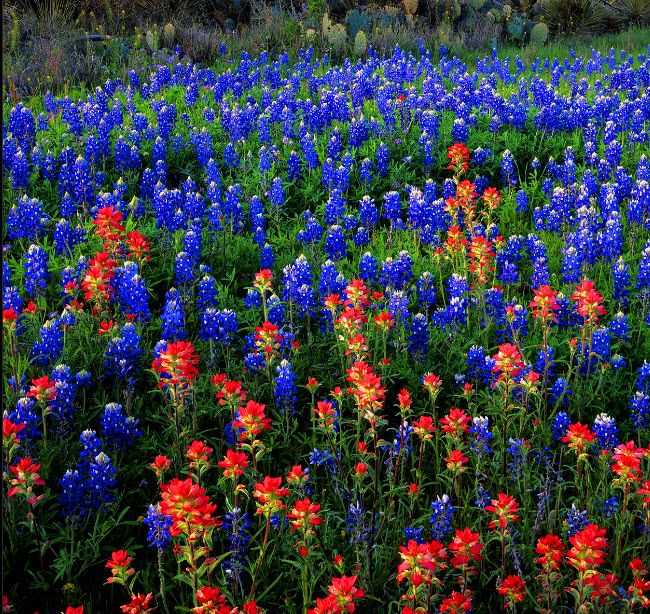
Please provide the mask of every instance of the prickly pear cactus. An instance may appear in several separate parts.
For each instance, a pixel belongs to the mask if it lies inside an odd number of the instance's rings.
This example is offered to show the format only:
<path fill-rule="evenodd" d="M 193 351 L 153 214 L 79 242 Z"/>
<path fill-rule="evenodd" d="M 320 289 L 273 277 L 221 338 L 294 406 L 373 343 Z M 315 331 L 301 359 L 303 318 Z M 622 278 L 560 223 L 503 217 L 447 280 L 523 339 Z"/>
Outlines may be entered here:
<path fill-rule="evenodd" d="M 520 43 L 523 39 L 524 29 L 524 21 L 519 15 L 513 14 L 508 20 L 506 26 L 509 38 Z"/>
<path fill-rule="evenodd" d="M 145 35 L 145 40 L 151 52 L 156 52 L 159 48 L 160 35 L 158 30 L 155 26 L 152 30 L 148 30 Z"/>
<path fill-rule="evenodd" d="M 501 24 L 503 20 L 503 14 L 499 9 L 493 8 L 488 11 L 487 16 L 493 23 L 497 24 Z"/>
<path fill-rule="evenodd" d="M 331 27 L 332 23 L 330 19 L 329 14 L 326 12 L 323 16 L 321 22 L 321 31 L 322 35 L 326 37 L 328 32 Z"/>
<path fill-rule="evenodd" d="M 547 42 L 549 34 L 549 28 L 544 22 L 540 22 L 535 24 L 532 28 L 530 32 L 530 44 L 537 46 L 543 46 Z"/>
<path fill-rule="evenodd" d="M 363 30 L 359 30 L 356 35 L 354 39 L 354 51 L 355 55 L 359 56 L 363 56 L 366 52 L 367 46 L 367 38 L 366 34 Z"/>
<path fill-rule="evenodd" d="M 418 9 L 419 4 L 419 0 L 402 0 L 402 1 L 406 14 L 411 16 L 416 14 Z"/>
<path fill-rule="evenodd" d="M 358 9 L 352 9 L 346 15 L 346 21 L 349 37 L 354 40 L 357 34 L 361 30 L 368 31 L 371 27 L 371 17 L 365 12 Z"/>
<path fill-rule="evenodd" d="M 328 42 L 333 49 L 337 50 L 341 50 L 346 45 L 348 40 L 346 31 L 345 27 L 341 24 L 333 24 L 329 29 L 326 35 Z"/>
<path fill-rule="evenodd" d="M 480 11 L 486 4 L 486 0 L 469 0 L 468 5 L 468 6 L 472 8 L 476 11 Z"/>
<path fill-rule="evenodd" d="M 163 40 L 166 46 L 171 47 L 174 42 L 176 34 L 175 28 L 172 23 L 167 23 L 163 29 Z"/>

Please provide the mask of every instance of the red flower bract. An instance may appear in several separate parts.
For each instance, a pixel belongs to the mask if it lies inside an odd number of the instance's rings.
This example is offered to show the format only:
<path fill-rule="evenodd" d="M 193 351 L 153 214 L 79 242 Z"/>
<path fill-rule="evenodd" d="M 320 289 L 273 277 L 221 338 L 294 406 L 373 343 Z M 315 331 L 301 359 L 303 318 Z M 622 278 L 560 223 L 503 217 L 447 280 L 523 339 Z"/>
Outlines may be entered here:
<path fill-rule="evenodd" d="M 216 505 L 211 503 L 209 498 L 205 493 L 205 489 L 194 483 L 190 477 L 184 480 L 176 479 L 167 484 L 161 485 L 162 499 L 159 512 L 172 518 L 174 523 L 169 530 L 173 537 L 182 534 L 193 537 L 195 532 L 204 531 L 219 524 L 213 514 L 216 510 Z"/>

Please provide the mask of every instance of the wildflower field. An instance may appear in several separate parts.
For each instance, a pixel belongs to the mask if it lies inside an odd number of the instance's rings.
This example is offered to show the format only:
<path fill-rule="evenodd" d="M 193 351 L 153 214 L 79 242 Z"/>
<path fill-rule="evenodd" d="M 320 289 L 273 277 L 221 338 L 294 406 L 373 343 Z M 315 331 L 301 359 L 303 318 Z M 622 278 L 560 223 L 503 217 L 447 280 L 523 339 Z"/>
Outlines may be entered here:
<path fill-rule="evenodd" d="M 195 66 L 176 53 L 159 54 L 154 67 L 90 90 L 5 101 L 3 113 L 3 611 L 53 613 L 290 613 L 635 612 L 650 607 L 650 48 L 534 60 L 488 55 L 471 64 L 421 45 L 419 54 L 367 55 L 338 65 L 306 48 L 297 58 L 231 54 L 224 46 L 214 67 Z"/>

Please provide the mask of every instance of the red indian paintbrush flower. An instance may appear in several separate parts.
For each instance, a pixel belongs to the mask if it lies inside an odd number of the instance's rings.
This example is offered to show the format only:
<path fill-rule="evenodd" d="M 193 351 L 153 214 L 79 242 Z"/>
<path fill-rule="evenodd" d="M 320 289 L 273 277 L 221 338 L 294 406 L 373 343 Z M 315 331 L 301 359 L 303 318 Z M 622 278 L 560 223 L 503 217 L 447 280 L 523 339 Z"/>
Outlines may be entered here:
<path fill-rule="evenodd" d="M 355 586 L 357 579 L 357 575 L 349 576 L 344 575 L 339 578 L 332 578 L 329 590 L 330 595 L 335 598 L 340 611 L 350 612 L 354 612 L 356 608 L 354 601 L 362 598 L 366 595 L 363 590 Z"/>
<path fill-rule="evenodd" d="M 509 523 L 519 523 L 521 519 L 516 515 L 520 504 L 516 502 L 513 496 L 503 493 L 499 493 L 497 499 L 492 499 L 491 504 L 485 507 L 486 511 L 497 515 L 497 519 L 490 522 L 489 527 L 493 529 L 498 526 L 501 530 L 505 529 Z"/>
<path fill-rule="evenodd" d="M 580 571 L 593 570 L 605 561 L 605 552 L 608 546 L 607 542 L 605 538 L 606 530 L 601 528 L 596 524 L 589 524 L 589 525 L 569 538 L 572 547 L 566 554 L 567 562 L 577 570 Z"/>
<path fill-rule="evenodd" d="M 446 614 L 462 614 L 466 612 L 470 612 L 472 608 L 471 601 L 469 595 L 455 591 L 452 591 L 450 597 L 444 599 L 441 603 L 440 608 L 440 612 Z"/>
<path fill-rule="evenodd" d="M 189 447 L 186 453 L 186 457 L 190 460 L 190 468 L 194 468 L 198 464 L 209 464 L 209 457 L 214 450 L 201 441 L 195 440 Z"/>
<path fill-rule="evenodd" d="M 286 509 L 286 505 L 282 502 L 282 498 L 289 494 L 288 489 L 281 487 L 282 477 L 275 477 L 265 476 L 263 482 L 259 482 L 255 484 L 255 490 L 253 493 L 254 498 L 257 499 L 257 514 L 263 514 L 268 518 L 275 513 Z"/>
<path fill-rule="evenodd" d="M 425 389 L 429 392 L 432 402 L 434 403 L 442 388 L 442 381 L 440 377 L 430 372 L 423 376 L 423 385 Z"/>
<path fill-rule="evenodd" d="M 615 462 L 612 466 L 612 471 L 618 476 L 617 480 L 622 483 L 626 484 L 630 482 L 639 482 L 642 476 L 641 469 L 641 462 L 645 455 L 644 448 L 637 448 L 634 441 L 630 441 L 625 444 L 621 444 L 615 448 L 612 458 Z"/>
<path fill-rule="evenodd" d="M 7 417 L 3 417 L 3 448 L 7 449 L 16 446 L 20 445 L 20 439 L 17 435 L 25 429 L 26 423 L 22 422 L 20 423 L 15 423 Z"/>
<path fill-rule="evenodd" d="M 454 171 L 458 174 L 464 173 L 468 170 L 470 157 L 469 150 L 465 144 L 460 143 L 456 143 L 448 148 L 447 156 L 450 161 L 450 163 L 447 168 Z"/>
<path fill-rule="evenodd" d="M 223 469 L 224 469 L 223 474 L 225 478 L 236 478 L 243 474 L 244 469 L 248 467 L 247 455 L 245 453 L 236 451 L 229 449 L 226 453 L 224 460 L 218 462 L 217 465 Z"/>
<path fill-rule="evenodd" d="M 149 465 L 153 469 L 157 479 L 161 479 L 164 474 L 171 466 L 171 462 L 166 455 L 159 455 L 155 457 L 154 462 Z"/>
<path fill-rule="evenodd" d="M 557 302 L 557 292 L 552 289 L 549 285 L 543 285 L 534 290 L 535 298 L 529 303 L 529 307 L 533 310 L 532 314 L 535 319 L 540 319 L 543 325 L 547 325 L 549 321 L 557 322 L 557 316 L 554 314 L 561 308 Z"/>
<path fill-rule="evenodd" d="M 471 417 L 466 414 L 463 409 L 455 408 L 451 408 L 449 414 L 440 420 L 441 425 L 441 431 L 446 434 L 451 434 L 454 438 L 459 436 L 469 430 L 468 424 L 471 420 Z"/>
<path fill-rule="evenodd" d="M 468 528 L 461 530 L 456 530 L 454 538 L 449 546 L 449 548 L 454 555 L 450 563 L 456 568 L 461 569 L 474 562 L 481 562 L 483 559 L 480 553 L 485 545 L 480 541 L 480 534 L 477 532 L 473 532 Z"/>
<path fill-rule="evenodd" d="M 121 607 L 121 611 L 125 614 L 146 614 L 152 611 L 150 608 L 153 597 L 151 593 L 145 595 L 141 594 L 135 594 L 131 595 L 131 600 L 129 604 L 123 605 Z"/>
<path fill-rule="evenodd" d="M 309 481 L 310 477 L 309 473 L 299 465 L 295 465 L 290 470 L 287 475 L 287 483 L 291 485 L 296 486 L 302 487 Z"/>
<path fill-rule="evenodd" d="M 265 410 L 265 405 L 249 400 L 245 407 L 240 407 L 237 412 L 236 418 L 233 422 L 233 427 L 245 430 L 239 437 L 240 441 L 252 440 L 265 429 L 271 429 L 271 419 L 266 417 Z"/>
<path fill-rule="evenodd" d="M 513 344 L 507 343 L 499 346 L 499 351 L 493 357 L 495 364 L 492 371 L 499 374 L 499 381 L 509 381 L 516 377 L 525 366 L 518 348 Z"/>
<path fill-rule="evenodd" d="M 317 416 L 317 427 L 329 430 L 334 428 L 334 423 L 336 416 L 336 412 L 333 405 L 330 401 L 318 401 L 316 407 L 316 408 L 311 411 Z"/>
<path fill-rule="evenodd" d="M 650 580 L 644 579 L 648 572 L 647 568 L 639 558 L 633 558 L 629 566 L 632 571 L 634 577 L 633 584 L 627 589 L 630 596 L 630 604 L 632 611 L 637 604 L 641 608 L 646 608 L 650 607 Z"/>
<path fill-rule="evenodd" d="M 587 279 L 583 279 L 581 283 L 576 288 L 570 299 L 578 302 L 577 312 L 583 317 L 585 324 L 596 324 L 599 320 L 599 316 L 605 315 L 607 312 L 602 306 L 603 296 L 595 290 L 595 283 Z"/>
<path fill-rule="evenodd" d="M 271 289 L 271 282 L 273 279 L 273 273 L 268 269 L 262 269 L 255 274 L 255 280 L 252 285 L 262 293 L 266 291 Z"/>
<path fill-rule="evenodd" d="M 50 380 L 48 375 L 43 376 L 32 380 L 32 385 L 27 395 L 29 397 L 33 397 L 40 403 L 44 404 L 55 399 L 57 395 L 56 381 Z"/>
<path fill-rule="evenodd" d="M 344 294 L 345 296 L 344 305 L 353 309 L 362 310 L 369 305 L 369 291 L 363 280 L 358 278 L 352 280 L 345 289 Z"/>
<path fill-rule="evenodd" d="M 569 426 L 565 435 L 562 439 L 563 442 L 568 444 L 569 449 L 574 450 L 577 454 L 582 454 L 595 438 L 595 434 L 591 431 L 587 425 L 578 422 Z"/>
<path fill-rule="evenodd" d="M 538 539 L 537 545 L 535 550 L 539 557 L 534 561 L 542 566 L 545 573 L 559 569 L 559 564 L 564 555 L 564 544 L 558 537 L 552 534 L 547 534 L 546 536 Z"/>
<path fill-rule="evenodd" d="M 385 332 L 394 325 L 394 318 L 392 314 L 386 311 L 383 311 L 373 317 L 375 324 L 375 329 Z"/>
<path fill-rule="evenodd" d="M 210 380 L 215 387 L 217 391 L 215 395 L 221 406 L 227 405 L 233 407 L 245 401 L 248 393 L 243 389 L 243 385 L 241 381 L 232 380 L 228 380 L 226 373 L 217 373 Z"/>
<path fill-rule="evenodd" d="M 421 544 L 413 540 L 409 540 L 406 546 L 400 546 L 400 556 L 402 560 L 398 567 L 397 581 L 400 583 L 406 579 L 413 585 L 418 586 L 423 583 L 430 585 L 433 580 L 433 574 L 438 571 L 446 568 L 446 564 L 443 560 L 449 557 L 442 543 L 436 540 L 426 543 Z"/>
<path fill-rule="evenodd" d="M 104 240 L 105 244 L 112 243 L 120 240 L 125 229 L 121 223 L 123 219 L 123 214 L 112 205 L 99 209 L 93 223 L 97 227 L 96 234 Z"/>
<path fill-rule="evenodd" d="M 158 357 L 152 362 L 152 367 L 158 374 L 160 378 L 158 386 L 165 389 L 171 389 L 174 402 L 181 400 L 190 392 L 192 384 L 199 373 L 198 367 L 199 357 L 190 341 L 178 341 L 176 342 L 167 342 L 164 347 L 160 349 Z"/>
<path fill-rule="evenodd" d="M 34 463 L 32 459 L 26 457 L 19 460 L 18 464 L 8 467 L 13 476 L 10 481 L 11 488 L 7 492 L 9 498 L 18 495 L 23 495 L 31 506 L 35 505 L 43 496 L 36 496 L 33 491 L 34 487 L 44 485 L 45 483 L 38 473 L 42 465 Z"/>
<path fill-rule="evenodd" d="M 523 601 L 525 594 L 525 583 L 518 575 L 510 575 L 504 579 L 498 589 L 498 593 L 506 598 L 508 607 L 512 608 L 517 603 Z"/>
<path fill-rule="evenodd" d="M 162 499 L 159 512 L 172 518 L 175 523 L 169 528 L 172 536 L 183 534 L 191 536 L 198 531 L 203 531 L 209 528 L 220 524 L 213 515 L 217 506 L 211 503 L 209 498 L 205 493 L 205 489 L 194 483 L 190 477 L 184 480 L 176 478 L 169 483 L 161 485 Z"/>
<path fill-rule="evenodd" d="M 117 265 L 116 261 L 112 259 L 107 251 L 97 252 L 94 258 L 89 261 L 85 276 L 81 284 L 86 302 L 93 300 L 98 303 L 103 303 L 108 301 L 112 296 L 114 289 L 110 283 L 115 275 L 114 269 Z"/>
<path fill-rule="evenodd" d="M 450 452 L 449 456 L 444 459 L 447 464 L 447 468 L 452 471 L 462 473 L 467 469 L 463 466 L 470 460 L 459 450 L 455 449 Z"/>
<path fill-rule="evenodd" d="M 267 361 L 268 361 L 273 354 L 279 350 L 283 338 L 280 333 L 280 330 L 278 326 L 268 321 L 264 321 L 261 326 L 256 326 L 255 342 L 257 347 L 265 352 Z"/>
<path fill-rule="evenodd" d="M 129 253 L 128 258 L 131 260 L 149 260 L 150 244 L 146 239 L 146 237 L 136 230 L 133 231 L 126 234 L 126 243 L 129 249 Z"/>
<path fill-rule="evenodd" d="M 487 187 L 482 194 L 482 198 L 488 209 L 489 210 L 495 210 L 502 199 L 501 195 L 496 187 Z"/>
<path fill-rule="evenodd" d="M 286 516 L 291 522 L 290 530 L 295 531 L 299 529 L 306 533 L 313 533 L 313 530 L 309 527 L 321 525 L 324 521 L 317 513 L 321 508 L 320 504 L 312 503 L 309 498 L 305 498 L 297 501 L 292 509 Z"/>
<path fill-rule="evenodd" d="M 430 416 L 422 416 L 418 419 L 412 422 L 412 424 L 415 434 L 419 437 L 423 439 L 432 439 L 434 433 L 436 429 L 433 418 Z"/>
<path fill-rule="evenodd" d="M 133 575 L 136 571 L 130 566 L 133 559 L 129 554 L 127 550 L 118 550 L 113 552 L 112 552 L 110 560 L 106 563 L 106 567 L 111 570 L 111 577 L 107 578 L 107 583 L 116 583 L 125 584 L 129 577 Z"/>
<path fill-rule="evenodd" d="M 231 608 L 227 605 L 225 596 L 220 591 L 217 587 L 203 586 L 196 591 L 195 595 L 198 606 L 191 609 L 192 614 L 231 614 Z"/>

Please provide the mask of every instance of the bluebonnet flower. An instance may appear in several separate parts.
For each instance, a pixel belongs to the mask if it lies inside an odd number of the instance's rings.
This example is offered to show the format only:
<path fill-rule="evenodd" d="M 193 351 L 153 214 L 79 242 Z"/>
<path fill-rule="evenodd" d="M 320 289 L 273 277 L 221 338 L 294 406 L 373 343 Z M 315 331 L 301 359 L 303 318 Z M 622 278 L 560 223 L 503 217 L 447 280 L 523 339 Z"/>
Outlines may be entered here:
<path fill-rule="evenodd" d="M 598 450 L 610 450 L 610 451 L 620 443 L 618 436 L 619 429 L 616 425 L 615 420 L 610 416 L 604 413 L 601 413 L 595 418 L 594 423 L 593 430 L 597 438 L 597 446 Z"/>
<path fill-rule="evenodd" d="M 211 307 L 216 308 L 218 305 L 218 292 L 215 278 L 209 275 L 204 275 L 199 282 L 197 286 L 197 296 L 196 307 L 199 312 L 204 311 L 206 308 Z"/>
<path fill-rule="evenodd" d="M 403 291 L 400 290 L 388 293 L 388 302 L 386 308 L 388 312 L 392 315 L 396 322 L 404 320 L 408 315 L 409 302 L 408 295 Z"/>
<path fill-rule="evenodd" d="M 30 359 L 32 364 L 39 365 L 46 365 L 57 360 L 63 351 L 64 339 L 64 334 L 60 318 L 54 318 L 46 321 L 39 331 L 40 339 L 33 343 L 30 353 Z"/>
<path fill-rule="evenodd" d="M 116 483 L 116 470 L 109 458 L 101 449 L 101 444 L 95 432 L 90 429 L 82 433 L 80 437 L 82 448 L 80 455 L 80 461 L 75 470 L 69 469 L 60 481 L 62 492 L 59 499 L 63 515 L 70 520 L 74 517 L 85 516 L 101 508 L 114 500 L 112 490 Z"/>
<path fill-rule="evenodd" d="M 377 273 L 378 265 L 377 260 L 373 254 L 368 251 L 361 256 L 359 263 L 359 276 L 368 283 L 376 282 L 377 278 Z"/>
<path fill-rule="evenodd" d="M 150 547 L 155 548 L 161 551 L 167 549 L 171 544 L 171 539 L 170 528 L 174 522 L 171 517 L 161 513 L 159 505 L 149 505 L 147 513 L 143 520 L 144 524 L 148 527 L 147 537 L 147 541 Z"/>
<path fill-rule="evenodd" d="M 48 284 L 50 276 L 48 268 L 48 262 L 49 260 L 47 252 L 40 246 L 32 244 L 28 249 L 25 257 L 24 268 L 25 281 L 24 288 L 26 293 L 33 298 L 44 294 Z"/>
<path fill-rule="evenodd" d="M 148 320 L 151 316 L 151 312 L 148 305 L 148 292 L 143 278 L 139 272 L 138 266 L 135 262 L 129 261 L 125 261 L 123 265 L 115 270 L 115 276 L 113 282 L 116 296 L 120 304 L 122 312 L 126 315 L 134 316 L 137 320 L 142 321 Z"/>
<path fill-rule="evenodd" d="M 431 508 L 432 512 L 430 518 L 431 529 L 433 538 L 437 540 L 442 540 L 451 532 L 453 516 L 456 510 L 451 504 L 449 496 L 443 493 L 442 497 L 438 496 L 431 504 Z"/>
<path fill-rule="evenodd" d="M 347 532 L 349 535 L 349 541 L 351 545 L 360 545 L 367 544 L 370 538 L 371 530 L 371 520 L 367 518 L 369 515 L 362 505 L 360 500 L 355 503 L 351 503 L 348 509 L 348 515 L 345 521 L 347 528 Z"/>
<path fill-rule="evenodd" d="M 274 208 L 279 209 L 284 205 L 285 201 L 285 195 L 282 183 L 282 179 L 279 177 L 275 177 L 273 181 L 269 191 L 269 199 Z"/>
<path fill-rule="evenodd" d="M 414 431 L 413 427 L 407 421 L 403 421 L 397 430 L 397 434 L 392 443 L 387 443 L 383 446 L 388 450 L 388 455 L 386 460 L 386 464 L 388 471 L 393 472 L 396 467 L 394 462 L 401 453 L 405 458 L 411 453 L 413 448 L 410 442 L 411 437 Z"/>
<path fill-rule="evenodd" d="M 21 397 L 16 403 L 15 409 L 6 415 L 13 423 L 25 423 L 25 428 L 21 434 L 21 440 L 27 444 L 42 434 L 41 427 L 42 423 L 41 419 L 40 410 L 38 410 L 36 400 L 32 397 Z"/>
<path fill-rule="evenodd" d="M 100 424 L 102 427 L 102 436 L 107 445 L 121 452 L 124 452 L 131 447 L 137 438 L 142 436 L 142 432 L 138 428 L 139 424 L 139 420 L 127 415 L 123 410 L 122 406 L 116 403 L 110 403 L 105 406 L 105 410 L 100 418 Z"/>
<path fill-rule="evenodd" d="M 478 416 L 473 418 L 469 432 L 475 436 L 475 438 L 471 443 L 471 449 L 475 451 L 479 457 L 479 459 L 483 457 L 484 454 L 491 454 L 492 450 L 489 445 L 490 441 L 493 439 L 494 435 L 489 429 L 489 417 Z"/>
<path fill-rule="evenodd" d="M 418 278 L 416 285 L 418 306 L 426 311 L 436 303 L 436 297 L 435 278 L 430 272 L 426 271 Z"/>
<path fill-rule="evenodd" d="M 43 211 L 43 203 L 36 199 L 29 199 L 25 194 L 9 211 L 6 222 L 6 228 L 7 236 L 10 240 L 23 239 L 34 241 L 44 234 L 44 228 L 49 220 L 49 216 Z"/>
<path fill-rule="evenodd" d="M 603 501 L 597 500 L 596 503 L 596 507 L 603 515 L 604 513 L 605 518 L 609 518 L 617 512 L 619 508 L 619 500 L 615 495 Z"/>
<path fill-rule="evenodd" d="M 184 303 L 177 289 L 171 287 L 166 294 L 166 299 L 161 317 L 163 324 L 162 338 L 167 341 L 184 340 L 186 336 L 184 328 L 185 323 L 184 308 Z"/>
<path fill-rule="evenodd" d="M 272 246 L 267 243 L 260 249 L 260 269 L 271 269 L 275 262 L 275 258 Z"/>
<path fill-rule="evenodd" d="M 56 383 L 56 389 L 57 393 L 55 398 L 48 402 L 49 412 L 62 422 L 72 422 L 74 414 L 74 402 L 78 386 L 77 380 L 67 365 L 59 364 L 53 370 L 51 376 L 52 380 Z"/>
<path fill-rule="evenodd" d="M 589 524 L 587 517 L 587 510 L 578 510 L 573 503 L 571 509 L 568 513 L 566 520 L 568 537 L 571 537 L 584 528 Z"/>
<path fill-rule="evenodd" d="M 224 516 L 222 528 L 226 533 L 228 537 L 229 547 L 231 553 L 222 564 L 225 572 L 231 582 L 236 583 L 239 581 L 240 575 L 246 566 L 247 547 L 251 539 L 250 532 L 251 523 L 246 512 L 242 513 L 241 508 L 235 508 L 231 511 L 228 511 Z"/>
<path fill-rule="evenodd" d="M 286 360 L 282 360 L 276 368 L 276 372 L 274 393 L 277 406 L 280 411 L 287 412 L 291 415 L 294 411 L 296 399 L 296 391 L 297 389 L 295 384 L 296 376 L 293 371 L 291 363 Z"/>
<path fill-rule="evenodd" d="M 385 176 L 388 173 L 390 160 L 390 152 L 388 146 L 381 141 L 376 152 L 375 162 L 376 168 L 378 172 L 381 176 Z"/>
<path fill-rule="evenodd" d="M 200 330 L 199 335 L 201 339 L 213 341 L 223 346 L 231 345 L 234 340 L 239 327 L 237 316 L 233 310 L 228 309 L 222 310 L 218 310 L 212 307 L 208 307 L 200 316 Z"/>
<path fill-rule="evenodd" d="M 109 340 L 105 354 L 104 366 L 106 370 L 105 375 L 109 377 L 124 380 L 133 389 L 136 377 L 139 372 L 139 364 L 142 353 L 140 346 L 142 339 L 133 323 L 127 322 L 122 328 L 119 335 Z"/>
<path fill-rule="evenodd" d="M 337 261 L 344 259 L 347 255 L 347 248 L 345 236 L 342 227 L 338 225 L 334 225 L 329 228 L 327 232 L 324 247 L 325 252 L 330 260 Z"/>
<path fill-rule="evenodd" d="M 404 530 L 404 536 L 407 543 L 410 541 L 415 541 L 420 544 L 425 543 L 424 529 L 420 527 L 406 527 Z"/>
<path fill-rule="evenodd" d="M 650 425 L 650 396 L 646 393 L 640 390 L 637 390 L 632 397 L 630 401 L 631 417 L 631 422 L 636 430 L 647 429 Z"/>
<path fill-rule="evenodd" d="M 55 227 L 54 233 L 55 251 L 57 255 L 62 255 L 66 254 L 71 257 L 74 246 L 81 243 L 85 240 L 86 232 L 80 225 L 73 227 L 68 220 L 60 220 Z"/>
<path fill-rule="evenodd" d="M 502 155 L 501 173 L 503 181 L 509 185 L 514 186 L 518 184 L 514 162 L 514 158 L 509 150 L 505 150 Z"/>
<path fill-rule="evenodd" d="M 413 319 L 410 328 L 410 333 L 408 339 L 409 343 L 408 348 L 409 353 L 412 357 L 421 358 L 427 355 L 430 335 L 427 318 L 423 314 L 419 313 L 412 317 Z"/>
<path fill-rule="evenodd" d="M 511 481 L 515 481 L 522 475 L 528 456 L 525 449 L 526 447 L 526 442 L 522 439 L 517 440 L 510 437 L 509 441 L 510 445 L 506 451 L 512 456 L 512 460 L 509 464 L 509 477 Z"/>
<path fill-rule="evenodd" d="M 571 420 L 568 415 L 564 412 L 558 412 L 558 413 L 553 420 L 551 428 L 553 435 L 553 439 L 556 441 L 560 441 L 566 434 L 568 428 L 571 423 Z"/>
<path fill-rule="evenodd" d="M 332 475 L 336 474 L 337 470 L 336 465 L 336 459 L 333 454 L 333 453 L 328 450 L 319 450 L 318 448 L 314 448 L 309 457 L 309 463 L 316 467 L 324 466 L 328 471 Z"/>
<path fill-rule="evenodd" d="M 476 488 L 476 496 L 473 501 L 473 502 L 478 508 L 483 509 L 490 504 L 491 500 L 491 494 L 489 490 L 484 487 L 480 482 Z"/>
<path fill-rule="evenodd" d="M 338 224 L 345 216 L 346 211 L 345 206 L 345 199 L 341 191 L 335 188 L 331 193 L 329 198 L 325 204 L 324 219 L 327 224 L 332 225 Z"/>

